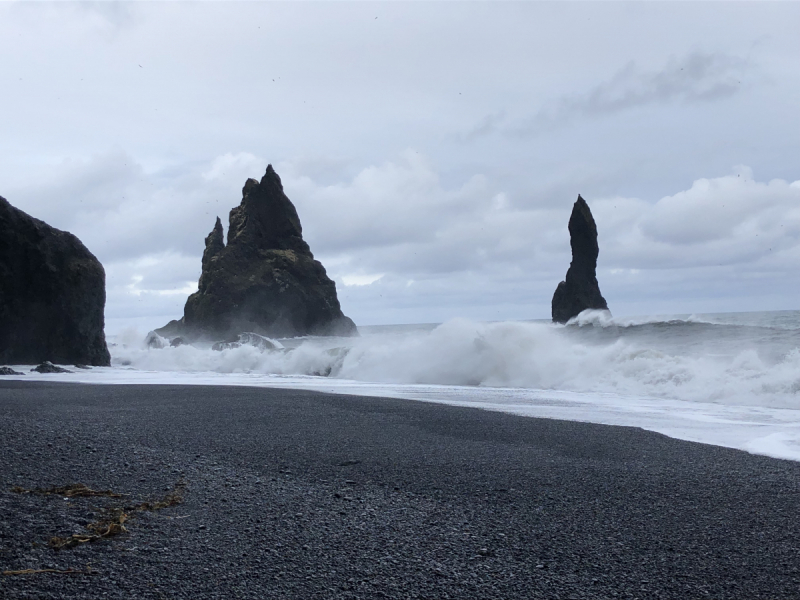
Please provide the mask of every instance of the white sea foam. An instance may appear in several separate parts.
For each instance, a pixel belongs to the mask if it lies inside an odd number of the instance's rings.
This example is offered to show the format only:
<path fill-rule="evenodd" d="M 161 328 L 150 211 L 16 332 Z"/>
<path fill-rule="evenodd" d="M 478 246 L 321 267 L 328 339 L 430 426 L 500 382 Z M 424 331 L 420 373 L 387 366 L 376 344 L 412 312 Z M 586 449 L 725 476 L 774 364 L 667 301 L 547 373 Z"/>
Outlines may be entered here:
<path fill-rule="evenodd" d="M 729 346 L 723 338 L 713 352 L 691 352 L 694 332 L 686 332 L 667 342 L 639 332 L 597 337 L 574 334 L 564 327 L 541 323 L 515 322 L 481 323 L 456 318 L 429 331 L 415 331 L 363 336 L 359 338 L 308 338 L 295 343 L 295 348 L 277 351 L 263 351 L 249 344 L 215 353 L 206 346 L 150 347 L 142 343 L 112 347 L 113 364 L 155 371 L 246 373 L 285 375 L 323 375 L 355 381 L 400 384 L 432 384 L 609 393 L 728 404 L 800 409 L 800 349 L 787 347 L 778 360 L 767 360 L 755 345 Z M 687 326 L 693 321 L 673 321 Z"/>
<path fill-rule="evenodd" d="M 715 322 L 694 314 L 690 315 L 654 315 L 627 317 L 614 317 L 609 310 L 595 310 L 589 309 L 582 312 L 568 321 L 567 326 L 577 326 L 582 327 L 586 326 L 605 327 L 629 327 L 639 325 L 673 323 L 702 323 L 715 324 Z"/>

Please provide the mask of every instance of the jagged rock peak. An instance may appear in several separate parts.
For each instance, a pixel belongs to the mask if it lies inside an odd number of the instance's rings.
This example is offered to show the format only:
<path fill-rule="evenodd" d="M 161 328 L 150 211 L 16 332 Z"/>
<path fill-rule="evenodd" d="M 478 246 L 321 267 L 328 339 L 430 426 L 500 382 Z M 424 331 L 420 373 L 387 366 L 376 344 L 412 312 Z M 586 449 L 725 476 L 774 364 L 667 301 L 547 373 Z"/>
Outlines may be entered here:
<path fill-rule="evenodd" d="M 266 171 L 260 182 L 254 179 L 248 179 L 242 190 L 242 199 L 240 205 L 231 210 L 227 240 L 229 245 L 247 245 L 263 249 L 290 249 L 308 254 L 311 250 L 302 238 L 302 229 L 298 215 L 294 206 L 285 194 L 280 178 L 270 164 Z"/>
<path fill-rule="evenodd" d="M 280 178 L 274 169 L 271 164 L 268 164 L 265 174 L 261 181 L 262 185 L 265 181 L 265 180 L 279 187 L 282 192 L 283 190 L 282 183 Z"/>
<path fill-rule="evenodd" d="M 198 290 L 188 298 L 181 321 L 173 321 L 154 333 L 167 337 L 180 336 L 190 341 L 196 339 L 224 340 L 247 332 L 270 337 L 284 337 L 302 335 L 357 335 L 356 325 L 343 314 L 337 297 L 335 283 L 328 277 L 324 268 L 314 257 L 302 236 L 302 230 L 296 209 L 284 192 L 280 178 L 270 164 L 261 180 L 248 179 L 244 185 L 240 204 L 231 210 L 227 246 L 223 242 L 223 229 L 219 218 L 207 238 Z"/>
<path fill-rule="evenodd" d="M 588 204 L 579 194 L 573 207 L 568 226 L 572 253 L 572 260 L 565 279 L 559 283 L 552 299 L 552 318 L 554 322 L 565 323 L 587 309 L 608 310 L 607 304 L 600 291 L 596 276 L 596 268 L 599 252 L 597 227 Z"/>

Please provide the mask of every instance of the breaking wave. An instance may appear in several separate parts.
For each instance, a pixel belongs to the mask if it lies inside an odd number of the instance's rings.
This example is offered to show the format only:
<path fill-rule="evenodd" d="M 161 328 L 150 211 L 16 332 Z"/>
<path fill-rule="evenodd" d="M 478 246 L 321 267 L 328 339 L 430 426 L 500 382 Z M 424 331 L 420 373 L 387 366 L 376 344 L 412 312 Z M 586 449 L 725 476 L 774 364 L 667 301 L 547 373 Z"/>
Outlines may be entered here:
<path fill-rule="evenodd" d="M 271 349 L 245 343 L 214 352 L 209 346 L 189 345 L 151 347 L 127 334 L 111 350 L 113 364 L 141 370 L 320 376 L 368 382 L 400 384 L 432 384 L 595 392 L 771 407 L 800 408 L 800 354 L 796 316 L 777 326 L 717 322 L 696 317 L 661 319 L 614 319 L 606 313 L 588 312 L 564 326 L 534 322 L 481 323 L 457 318 L 431 329 L 397 327 L 392 330 L 364 328 L 361 338 L 309 338 L 280 341 L 287 347 Z"/>

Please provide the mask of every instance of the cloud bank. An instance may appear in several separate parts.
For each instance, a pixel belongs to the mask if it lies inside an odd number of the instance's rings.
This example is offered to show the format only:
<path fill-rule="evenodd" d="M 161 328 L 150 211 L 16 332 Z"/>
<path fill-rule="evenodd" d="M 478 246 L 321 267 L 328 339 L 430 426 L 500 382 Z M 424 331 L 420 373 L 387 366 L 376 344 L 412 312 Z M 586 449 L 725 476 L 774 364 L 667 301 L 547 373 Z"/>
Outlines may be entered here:
<path fill-rule="evenodd" d="M 277 164 L 287 194 L 297 206 L 310 247 L 337 282 L 344 306 L 359 322 L 379 322 L 388 314 L 391 321 L 435 321 L 458 315 L 489 318 L 547 318 L 551 294 L 570 262 L 567 224 L 573 198 L 565 198 L 559 207 L 529 198 L 521 202 L 495 179 L 481 173 L 448 185 L 432 162 L 415 150 L 407 150 L 391 161 L 364 167 L 349 180 L 320 184 L 289 161 Z M 173 318 L 181 315 L 184 299 L 195 289 L 204 239 L 218 214 L 227 228 L 227 214 L 239 201 L 244 180 L 261 176 L 267 161 L 248 153 L 228 153 L 179 173 L 149 172 L 128 155 L 120 152 L 67 163 L 35 189 L 19 190 L 11 199 L 36 216 L 46 210 L 53 225 L 76 233 L 100 258 L 107 269 L 109 292 L 108 317 L 115 323 L 127 317 Z M 715 270 L 717 291 L 739 291 L 742 278 L 770 274 L 778 288 L 795 279 L 792 274 L 800 259 L 800 181 L 758 181 L 748 167 L 738 166 L 729 175 L 695 180 L 688 188 L 661 198 L 587 197 L 600 231 L 599 279 L 611 306 L 630 295 L 631 285 L 658 290 L 672 285 L 678 272 L 685 285 L 699 284 Z M 72 201 L 57 204 L 65 196 Z"/>
<path fill-rule="evenodd" d="M 0 193 L 22 209 L 80 237 L 107 267 L 109 332 L 131 323 L 147 330 L 180 315 L 187 294 L 197 282 L 204 239 L 218 215 L 225 223 L 247 177 L 260 177 L 271 161 L 299 211 L 310 246 L 336 281 L 345 312 L 360 323 L 432 322 L 460 316 L 481 320 L 548 318 L 551 295 L 570 263 L 567 217 L 578 192 L 588 200 L 600 227 L 600 285 L 615 314 L 629 314 L 797 308 L 797 192 L 800 119 L 799 4 L 795 3 L 201 3 L 0 3 L 0 115 L 4 115 L 0 149 Z"/>

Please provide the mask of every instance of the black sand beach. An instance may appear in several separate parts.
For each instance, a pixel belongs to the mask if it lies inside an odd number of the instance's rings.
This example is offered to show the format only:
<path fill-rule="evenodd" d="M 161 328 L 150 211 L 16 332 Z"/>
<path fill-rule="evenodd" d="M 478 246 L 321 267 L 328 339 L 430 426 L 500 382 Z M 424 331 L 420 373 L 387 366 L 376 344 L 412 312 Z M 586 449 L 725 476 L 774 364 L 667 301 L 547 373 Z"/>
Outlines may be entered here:
<path fill-rule="evenodd" d="M 0 576 L 1 598 L 300 598 L 677 598 L 800 598 L 800 464 L 722 448 L 684 442 L 636 429 L 537 419 L 411 401 L 339 396 L 302 391 L 223 387 L 101 386 L 8 381 L 0 385 L 0 570 L 46 569 L 92 571 L 88 574 L 44 573 Z M 59 550 L 47 548 L 49 538 L 81 533 L 113 506 L 128 508 L 127 533 Z M 75 483 L 128 495 L 122 498 L 44 495 L 11 491 L 16 486 L 30 491 Z M 182 503 L 155 511 L 130 508 L 166 497 L 177 484 L 184 484 Z"/>

